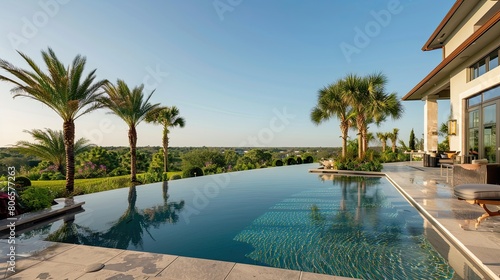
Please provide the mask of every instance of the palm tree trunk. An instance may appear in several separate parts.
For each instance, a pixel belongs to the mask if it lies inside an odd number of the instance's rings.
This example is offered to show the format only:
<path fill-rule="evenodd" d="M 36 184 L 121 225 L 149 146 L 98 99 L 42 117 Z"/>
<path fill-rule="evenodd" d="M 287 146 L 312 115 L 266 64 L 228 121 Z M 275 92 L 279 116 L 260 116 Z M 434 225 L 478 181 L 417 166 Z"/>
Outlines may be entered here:
<path fill-rule="evenodd" d="M 364 124 L 363 116 L 359 112 L 362 112 L 362 110 L 359 110 L 358 115 L 356 117 L 356 123 L 358 131 L 358 157 L 360 160 L 363 156 L 363 138 L 362 136 Z"/>
<path fill-rule="evenodd" d="M 366 127 L 363 128 L 362 138 L 363 142 L 362 153 L 363 158 L 365 157 L 367 149 L 368 149 L 368 131 Z"/>
<path fill-rule="evenodd" d="M 75 126 L 73 120 L 65 121 L 64 120 L 63 127 L 64 143 L 65 147 L 66 159 L 66 195 L 68 196 L 74 192 L 74 185 L 75 165 L 74 144 Z"/>
<path fill-rule="evenodd" d="M 168 172 L 168 135 L 168 129 L 165 127 L 163 131 L 163 146 L 164 164 L 164 172 Z"/>
<path fill-rule="evenodd" d="M 138 165 L 136 163 L 137 159 L 136 154 L 137 134 L 135 126 L 131 126 L 129 129 L 128 138 L 129 136 L 130 151 L 131 167 L 130 165 L 131 171 L 131 179 L 132 183 L 137 181 L 136 176 L 137 170 L 136 166 Z"/>
<path fill-rule="evenodd" d="M 341 127 L 342 139 L 342 158 L 346 158 L 347 144 L 348 131 L 349 127 L 346 125 L 345 125 Z"/>
<path fill-rule="evenodd" d="M 382 152 L 385 152 L 386 148 L 386 141 L 382 141 Z"/>
<path fill-rule="evenodd" d="M 167 202 L 169 197 L 168 192 L 168 181 L 163 181 L 162 186 L 162 195 L 165 205 Z"/>

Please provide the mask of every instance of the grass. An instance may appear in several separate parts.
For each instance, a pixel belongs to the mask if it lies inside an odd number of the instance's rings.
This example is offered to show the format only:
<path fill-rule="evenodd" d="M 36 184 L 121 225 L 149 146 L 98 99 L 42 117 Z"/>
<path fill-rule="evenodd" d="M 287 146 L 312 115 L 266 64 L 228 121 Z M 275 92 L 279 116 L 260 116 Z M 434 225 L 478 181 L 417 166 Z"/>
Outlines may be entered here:
<path fill-rule="evenodd" d="M 130 175 L 122 175 L 124 176 L 107 177 L 101 178 L 79 179 L 75 179 L 75 182 L 73 195 L 77 195 L 86 194 L 104 191 L 132 186 L 132 183 L 130 181 Z M 65 197 L 65 190 L 66 180 L 38 180 L 36 181 L 32 181 L 32 186 L 37 187 L 43 187 L 47 188 L 53 192 L 56 197 Z M 168 172 L 168 178 L 176 174 L 182 174 L 182 172 Z"/>

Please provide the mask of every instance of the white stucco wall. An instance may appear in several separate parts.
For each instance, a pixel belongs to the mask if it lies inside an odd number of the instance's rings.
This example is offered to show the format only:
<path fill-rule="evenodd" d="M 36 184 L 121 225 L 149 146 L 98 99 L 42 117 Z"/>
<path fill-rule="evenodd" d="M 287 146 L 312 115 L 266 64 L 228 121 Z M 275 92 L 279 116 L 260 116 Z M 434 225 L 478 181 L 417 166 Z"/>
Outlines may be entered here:
<path fill-rule="evenodd" d="M 479 93 L 493 86 L 500 84 L 500 67 L 495 68 L 475 79 L 468 82 L 468 67 L 491 52 L 491 49 L 500 46 L 500 38 L 498 38 L 491 43 L 483 48 L 483 51 L 476 54 L 467 59 L 450 74 L 450 102 L 452 118 L 457 120 L 457 126 L 458 130 L 457 136 L 450 137 L 450 149 L 463 151 L 466 139 L 464 138 L 465 132 L 464 130 L 465 126 L 465 110 L 463 100 Z"/>
<path fill-rule="evenodd" d="M 462 43 L 470 36 L 474 33 L 474 26 L 488 10 L 490 10 L 497 1 L 485 0 L 481 0 L 477 6 L 474 9 L 462 22 L 447 40 L 444 45 L 445 55 L 446 57 L 451 53 Z"/>

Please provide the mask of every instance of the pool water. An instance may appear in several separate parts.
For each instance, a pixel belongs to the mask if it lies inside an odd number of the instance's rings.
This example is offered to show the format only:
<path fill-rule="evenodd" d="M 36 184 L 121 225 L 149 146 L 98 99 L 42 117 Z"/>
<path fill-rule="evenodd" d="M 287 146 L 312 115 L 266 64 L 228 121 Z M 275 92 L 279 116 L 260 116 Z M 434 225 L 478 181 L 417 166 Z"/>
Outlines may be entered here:
<path fill-rule="evenodd" d="M 376 177 L 354 177 L 308 173 L 308 169 L 313 168 L 318 164 L 308 164 L 205 176 L 121 189 L 75 197 L 79 201 L 85 201 L 85 211 L 21 234 L 20 240 L 41 239 L 53 241 L 185 256 L 268 266 L 367 279 L 451 279 L 454 275 L 453 270 L 424 237 L 424 220 L 387 179 Z"/>

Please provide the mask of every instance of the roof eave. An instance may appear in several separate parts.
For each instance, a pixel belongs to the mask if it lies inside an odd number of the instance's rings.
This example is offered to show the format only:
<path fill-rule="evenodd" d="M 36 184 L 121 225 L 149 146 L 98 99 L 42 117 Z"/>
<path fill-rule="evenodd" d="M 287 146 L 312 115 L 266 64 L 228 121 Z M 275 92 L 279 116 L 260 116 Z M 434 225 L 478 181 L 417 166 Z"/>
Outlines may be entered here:
<path fill-rule="evenodd" d="M 441 46 L 433 47 L 431 47 L 432 43 L 436 38 L 449 21 L 455 14 L 464 1 L 465 0 L 457 0 L 450 10 L 448 12 L 441 22 L 435 30 L 427 41 L 422 48 L 423 51 L 428 51 L 437 49 L 442 48 L 442 44 Z"/>
<path fill-rule="evenodd" d="M 455 59 L 465 50 L 469 47 L 494 26 L 500 21 L 500 10 L 490 19 L 470 36 L 449 55 L 443 60 L 422 80 L 409 92 L 401 100 L 420 100 L 418 99 L 409 99 L 414 94 L 442 70 Z"/>

